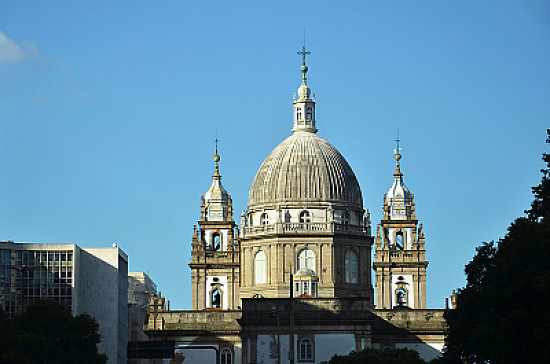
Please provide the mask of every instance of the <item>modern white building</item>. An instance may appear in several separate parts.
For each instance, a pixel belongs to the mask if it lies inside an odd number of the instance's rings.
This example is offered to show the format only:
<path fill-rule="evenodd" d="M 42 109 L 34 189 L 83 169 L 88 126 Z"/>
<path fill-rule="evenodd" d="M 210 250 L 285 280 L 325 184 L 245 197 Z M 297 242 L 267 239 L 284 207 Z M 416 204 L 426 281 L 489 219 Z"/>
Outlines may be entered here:
<path fill-rule="evenodd" d="M 0 243 L 0 304 L 10 317 L 18 315 L 30 304 L 39 299 L 52 299 L 69 307 L 73 315 L 87 313 L 97 320 L 102 341 L 99 345 L 99 351 L 106 354 L 110 364 L 126 363 L 128 324 L 128 277 L 128 257 L 121 249 L 115 246 L 106 248 L 82 248 L 75 244 L 52 244 L 18 243 L 8 241 Z"/>

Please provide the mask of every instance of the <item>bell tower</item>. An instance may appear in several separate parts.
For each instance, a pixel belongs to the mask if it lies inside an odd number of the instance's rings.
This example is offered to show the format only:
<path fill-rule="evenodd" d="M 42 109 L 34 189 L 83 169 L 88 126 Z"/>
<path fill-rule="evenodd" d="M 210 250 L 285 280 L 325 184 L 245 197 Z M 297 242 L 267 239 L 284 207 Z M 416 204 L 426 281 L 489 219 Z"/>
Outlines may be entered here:
<path fill-rule="evenodd" d="M 375 245 L 375 260 L 373 266 L 375 271 L 376 293 L 376 307 L 380 309 L 388 309 L 396 307 L 406 307 L 414 309 L 426 309 L 426 268 L 428 264 L 425 258 L 425 241 L 421 223 L 419 227 L 415 214 L 415 207 L 414 196 L 404 184 L 403 175 L 400 170 L 400 159 L 399 136 L 396 140 L 398 146 L 395 151 L 396 169 L 392 186 L 384 197 L 383 218 L 377 229 L 377 235 Z"/>
<path fill-rule="evenodd" d="M 219 170 L 220 157 L 218 154 L 216 138 L 216 153 L 214 157 L 215 167 L 212 184 L 208 190 L 202 198 L 201 211 L 201 217 L 194 229 L 192 241 L 192 260 L 189 265 L 192 272 L 192 306 L 193 310 L 214 309 L 236 309 L 239 304 L 238 289 L 240 285 L 240 249 L 238 239 L 239 234 L 238 229 L 232 217 L 232 199 L 222 185 Z"/>

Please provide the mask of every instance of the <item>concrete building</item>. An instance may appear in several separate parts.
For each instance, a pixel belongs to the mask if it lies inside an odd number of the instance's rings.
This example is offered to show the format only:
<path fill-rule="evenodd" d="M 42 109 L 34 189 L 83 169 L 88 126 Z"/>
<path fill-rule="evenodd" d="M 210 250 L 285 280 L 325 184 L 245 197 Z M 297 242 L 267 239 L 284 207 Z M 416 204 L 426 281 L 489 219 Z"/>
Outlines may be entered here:
<path fill-rule="evenodd" d="M 147 320 L 147 315 L 150 297 L 157 294 L 157 286 L 147 274 L 143 272 L 128 272 L 128 341 L 147 341 L 148 339 L 143 330 L 143 328 Z"/>
<path fill-rule="evenodd" d="M 67 306 L 73 315 L 87 313 L 96 319 L 99 324 L 99 332 L 102 338 L 99 348 L 100 352 L 107 354 L 109 363 L 126 363 L 128 324 L 127 292 L 128 288 L 128 257 L 119 247 L 105 248 L 81 248 L 75 244 L 49 244 L 17 243 L 9 242 L 0 242 L 0 304 L 10 317 L 20 314 L 28 305 L 39 299 L 52 299 Z"/>
<path fill-rule="evenodd" d="M 193 311 L 169 311 L 164 306 L 164 299 L 152 299 L 146 333 L 154 341 L 172 340 L 187 347 L 181 350 L 187 363 L 211 362 L 217 354 L 222 364 L 285 363 L 317 363 L 328 360 L 335 354 L 343 354 L 369 347 L 382 349 L 407 347 L 417 350 L 427 361 L 441 354 L 446 330 L 443 310 L 426 310 L 426 279 L 425 236 L 416 219 L 414 197 L 404 184 L 400 166 L 401 155 L 399 145 L 395 151 L 396 169 L 392 186 L 384 199 L 384 216 L 377 229 L 376 244 L 371 232 L 369 211 L 364 208 L 361 189 L 352 169 L 337 149 L 317 134 L 315 97 L 307 84 L 306 47 L 302 51 L 302 81 L 293 102 L 293 133 L 271 152 L 260 167 L 250 189 L 248 207 L 242 214 L 240 232 L 232 217 L 232 199 L 221 185 L 220 158 L 216 147 L 214 181 L 202 201 L 199 228 L 195 227 L 192 242 L 192 278 Z M 371 276 L 373 268 L 376 279 L 376 309 Z M 371 263 L 371 251 L 375 243 L 375 262 Z M 196 349 L 209 345 L 217 350 Z"/>

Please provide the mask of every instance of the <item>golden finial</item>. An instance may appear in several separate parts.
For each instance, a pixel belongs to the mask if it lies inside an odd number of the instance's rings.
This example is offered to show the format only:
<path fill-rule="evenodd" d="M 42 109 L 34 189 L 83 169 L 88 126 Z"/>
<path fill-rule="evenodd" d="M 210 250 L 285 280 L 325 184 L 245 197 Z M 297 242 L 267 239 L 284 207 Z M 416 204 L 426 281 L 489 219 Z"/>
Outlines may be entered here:
<path fill-rule="evenodd" d="M 399 129 L 397 129 L 397 136 L 395 140 L 396 144 L 396 148 L 394 151 L 394 157 L 396 161 L 396 171 L 394 175 L 394 176 L 399 177 L 397 176 L 402 176 L 402 173 L 400 171 L 400 160 L 402 157 L 400 153 L 401 149 L 400 146 Z"/>
<path fill-rule="evenodd" d="M 217 130 L 216 132 L 216 137 L 214 141 L 215 143 L 215 154 L 213 158 L 213 159 L 215 163 L 215 171 L 214 175 L 215 177 L 219 177 L 219 162 L 221 158 L 220 157 L 218 154 L 218 142 L 220 141 L 217 137 Z"/>

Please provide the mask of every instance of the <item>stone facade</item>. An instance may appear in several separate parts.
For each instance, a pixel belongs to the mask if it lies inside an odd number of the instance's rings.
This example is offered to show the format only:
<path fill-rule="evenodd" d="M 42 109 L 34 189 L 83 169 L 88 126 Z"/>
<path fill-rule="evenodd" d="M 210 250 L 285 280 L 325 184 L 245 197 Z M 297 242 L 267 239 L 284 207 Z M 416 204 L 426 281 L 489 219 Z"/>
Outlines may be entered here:
<path fill-rule="evenodd" d="M 426 309 L 426 270 L 428 263 L 425 258 L 425 240 L 421 223 L 419 227 L 416 219 L 414 197 L 403 183 L 403 175 L 400 170 L 400 161 L 399 146 L 396 152 L 396 171 L 394 175 L 394 182 L 388 193 L 384 197 L 383 218 L 377 229 L 377 235 L 375 247 L 375 260 L 373 266 L 376 273 L 375 277 L 377 297 L 376 303 L 378 308 L 386 309 L 400 306 L 421 309 Z"/>
<path fill-rule="evenodd" d="M 231 198 L 221 184 L 221 176 L 219 172 L 219 164 L 220 158 L 216 150 L 215 160 L 215 171 L 212 184 L 202 199 L 201 210 L 201 217 L 198 223 L 199 227 L 195 227 L 192 242 L 192 259 L 189 265 L 192 272 L 192 306 L 194 310 L 211 309 L 235 309 L 239 306 L 240 268 L 241 260 L 238 236 L 238 229 L 232 217 L 233 211 Z"/>
<path fill-rule="evenodd" d="M 302 83 L 294 100 L 293 133 L 270 153 L 259 169 L 250 188 L 248 208 L 242 213 L 240 236 L 233 220 L 231 198 L 221 185 L 217 149 L 214 159 L 216 165 L 212 184 L 202 201 L 199 228 L 195 228 L 192 241 L 193 311 L 171 311 L 165 309 L 163 299 L 155 298 L 151 303 L 146 333 L 153 341 L 174 340 L 186 363 L 213 362 L 217 354 L 222 364 L 317 363 L 329 360 L 334 354 L 344 355 L 365 348 L 408 347 L 419 351 L 423 358 L 431 359 L 439 355 L 442 348 L 446 327 L 441 310 L 426 310 L 426 268 L 424 235 L 415 217 L 413 196 L 405 186 L 399 167 L 399 145 L 396 152 L 397 168 L 393 184 L 384 200 L 384 217 L 377 230 L 374 265 L 371 265 L 371 251 L 374 240 L 371 234 L 369 213 L 364 209 L 361 191 L 353 170 L 336 148 L 316 134 L 315 98 L 307 84 L 304 47 L 302 69 Z M 376 274 L 377 306 L 375 310 L 371 274 L 373 266 Z"/>

